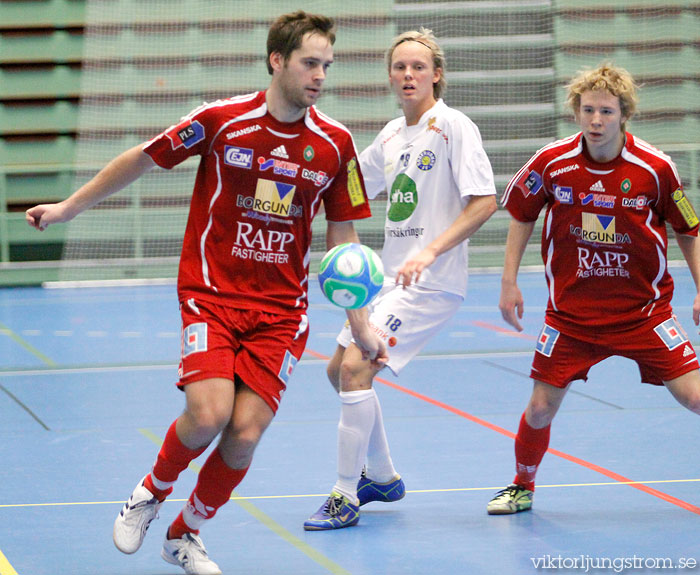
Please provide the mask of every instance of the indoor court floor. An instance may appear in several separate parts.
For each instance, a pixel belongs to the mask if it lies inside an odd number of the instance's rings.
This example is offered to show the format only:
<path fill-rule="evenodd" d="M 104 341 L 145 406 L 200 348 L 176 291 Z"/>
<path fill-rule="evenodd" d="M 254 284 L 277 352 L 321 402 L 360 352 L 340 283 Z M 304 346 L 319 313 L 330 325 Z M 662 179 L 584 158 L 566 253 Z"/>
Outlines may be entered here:
<path fill-rule="evenodd" d="M 520 284 L 525 296 L 525 333 L 510 331 L 497 308 L 501 277 L 496 274 L 472 274 L 468 298 L 452 322 L 398 378 L 384 372 L 377 385 L 395 465 L 405 480 L 408 496 L 394 504 L 372 503 L 362 509 L 359 526 L 330 532 L 304 532 L 303 521 L 322 504 L 335 480 L 339 402 L 325 376 L 325 360 L 335 347 L 335 336 L 344 319 L 343 311 L 325 302 L 313 281 L 309 346 L 296 368 L 278 414 L 260 444 L 248 476 L 201 534 L 210 555 L 227 574 L 475 575 L 545 573 L 700 573 L 697 526 L 700 519 L 699 418 L 677 404 L 665 389 L 640 384 L 636 365 L 623 358 L 610 358 L 592 369 L 588 382 L 575 382 L 552 428 L 551 449 L 540 468 L 533 510 L 513 516 L 487 516 L 487 500 L 514 478 L 513 435 L 530 393 L 529 368 L 546 301 L 545 277 L 539 272 L 521 273 Z M 191 491 L 204 455 L 183 474 L 138 553 L 127 557 L 115 549 L 111 537 L 113 520 L 135 485 L 150 468 L 166 430 L 181 411 L 184 397 L 174 386 L 179 355 L 179 316 L 174 284 L 147 286 L 55 289 L 9 288 L 0 290 L 0 462 L 0 575 L 175 575 L 183 572 L 160 558 L 163 534 Z M 700 336 L 692 321 L 693 281 L 683 268 L 674 268 L 676 313 L 696 347 Z"/>

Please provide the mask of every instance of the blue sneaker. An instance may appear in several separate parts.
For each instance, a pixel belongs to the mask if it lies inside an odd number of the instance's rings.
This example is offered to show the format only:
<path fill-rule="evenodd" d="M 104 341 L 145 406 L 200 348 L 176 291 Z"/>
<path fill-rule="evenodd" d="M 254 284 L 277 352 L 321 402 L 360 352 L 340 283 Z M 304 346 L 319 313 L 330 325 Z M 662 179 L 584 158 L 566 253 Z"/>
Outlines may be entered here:
<path fill-rule="evenodd" d="M 304 530 L 327 530 L 336 529 L 353 526 L 357 524 L 360 516 L 359 511 L 359 506 L 352 503 L 345 497 L 336 492 L 332 492 L 324 504 L 308 519 L 304 522 Z"/>
<path fill-rule="evenodd" d="M 373 501 L 387 502 L 394 502 L 402 499 L 405 495 L 405 486 L 401 477 L 397 474 L 394 479 L 386 483 L 379 483 L 367 478 L 364 468 L 357 487 L 357 493 L 361 506 Z"/>

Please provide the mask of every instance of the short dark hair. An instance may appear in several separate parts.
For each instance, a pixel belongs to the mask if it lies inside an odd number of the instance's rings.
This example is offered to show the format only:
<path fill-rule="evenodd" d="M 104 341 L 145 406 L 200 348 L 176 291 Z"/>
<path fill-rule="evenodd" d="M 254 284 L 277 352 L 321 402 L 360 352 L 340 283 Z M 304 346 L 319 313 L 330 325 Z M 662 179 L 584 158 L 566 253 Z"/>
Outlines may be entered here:
<path fill-rule="evenodd" d="M 322 15 L 305 13 L 302 9 L 298 11 L 280 16 L 272 24 L 269 31 L 267 41 L 267 66 L 269 74 L 272 75 L 273 71 L 270 61 L 270 56 L 274 53 L 280 53 L 286 62 L 293 51 L 300 48 L 305 34 L 310 33 L 317 33 L 327 38 L 332 46 L 335 41 L 335 23 L 333 19 Z"/>

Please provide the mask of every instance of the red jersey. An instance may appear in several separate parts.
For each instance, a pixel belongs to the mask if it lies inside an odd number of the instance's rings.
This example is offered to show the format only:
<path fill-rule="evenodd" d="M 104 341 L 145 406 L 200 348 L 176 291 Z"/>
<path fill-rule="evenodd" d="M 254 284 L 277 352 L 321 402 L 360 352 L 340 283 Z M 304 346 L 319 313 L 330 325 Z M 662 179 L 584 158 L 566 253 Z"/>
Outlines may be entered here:
<path fill-rule="evenodd" d="M 312 235 L 311 222 L 323 202 L 327 219 L 338 222 L 365 218 L 371 216 L 352 136 L 345 127 L 311 107 L 302 119 L 293 123 L 281 123 L 268 113 L 264 91 L 203 105 L 145 145 L 144 149 L 159 166 L 170 169 L 196 153 L 201 158 L 192 196 L 179 267 L 178 290 L 180 301 L 193 297 L 237 308 L 262 310 L 271 313 L 286 313 L 307 307 L 308 270 Z"/>
<path fill-rule="evenodd" d="M 678 234 L 698 235 L 698 219 L 683 190 L 676 168 L 670 158 L 652 146 L 628 133 L 621 154 L 610 162 L 601 164 L 592 161 L 585 150 L 584 141 L 580 133 L 546 146 L 537 152 L 508 184 L 502 202 L 513 217 L 522 222 L 534 222 L 545 205 L 546 211 L 542 234 L 541 250 L 549 291 L 547 322 L 561 332 L 591 340 L 596 338 L 596 332 L 624 330 L 661 315 L 669 315 L 674 282 L 667 270 L 667 221 Z"/>

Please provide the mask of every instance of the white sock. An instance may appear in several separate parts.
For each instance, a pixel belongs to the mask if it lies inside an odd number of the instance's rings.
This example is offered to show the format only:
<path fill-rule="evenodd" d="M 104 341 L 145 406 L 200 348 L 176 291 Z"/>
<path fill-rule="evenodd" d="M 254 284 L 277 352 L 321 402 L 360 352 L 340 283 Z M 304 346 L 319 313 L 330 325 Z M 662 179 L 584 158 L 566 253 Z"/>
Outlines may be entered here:
<path fill-rule="evenodd" d="M 383 422 L 382 410 L 375 390 L 372 389 L 375 405 L 375 418 L 373 427 L 370 435 L 367 454 L 367 476 L 373 480 L 380 483 L 385 483 L 391 481 L 397 474 L 393 464 Z"/>
<path fill-rule="evenodd" d="M 372 389 L 338 393 L 342 403 L 340 420 L 338 426 L 338 480 L 333 490 L 345 496 L 355 504 L 360 504 L 357 495 L 357 485 L 367 453 L 369 439 L 375 420 L 375 410 L 374 391 Z"/>

